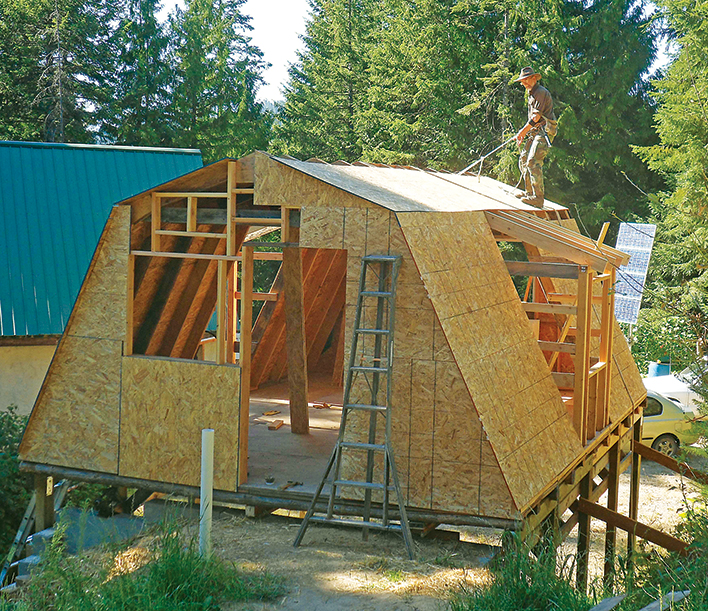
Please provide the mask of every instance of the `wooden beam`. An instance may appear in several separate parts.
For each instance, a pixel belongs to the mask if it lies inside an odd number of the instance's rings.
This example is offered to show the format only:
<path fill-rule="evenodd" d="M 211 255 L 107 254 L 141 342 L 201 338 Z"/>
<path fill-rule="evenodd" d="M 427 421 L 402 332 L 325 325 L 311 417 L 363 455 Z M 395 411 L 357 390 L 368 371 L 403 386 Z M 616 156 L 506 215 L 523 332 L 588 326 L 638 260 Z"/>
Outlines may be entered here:
<path fill-rule="evenodd" d="M 208 238 L 223 239 L 227 237 L 225 233 L 214 233 L 194 231 L 170 230 L 158 230 L 154 233 L 159 236 L 195 237 L 200 238 Z"/>
<path fill-rule="evenodd" d="M 135 287 L 134 283 L 135 273 L 135 256 L 129 255 L 128 260 L 126 298 L 126 332 L 123 353 L 124 356 L 129 356 L 133 354 L 133 335 L 134 331 L 133 324 L 133 313 L 135 294 Z"/>
<path fill-rule="evenodd" d="M 278 300 L 280 293 L 258 293 L 254 292 L 251 296 L 253 301 L 265 301 L 269 302 Z M 242 299 L 242 292 L 236 292 L 234 296 L 235 299 L 238 300 Z"/>
<path fill-rule="evenodd" d="M 53 526 L 55 521 L 53 486 L 53 477 L 38 473 L 34 473 L 34 479 L 35 501 L 35 532 L 39 532 Z"/>
<path fill-rule="evenodd" d="M 183 192 L 154 192 L 152 196 L 159 199 L 164 198 L 187 198 L 191 197 L 198 198 L 218 198 L 223 199 L 227 198 L 229 194 L 224 192 L 204 192 L 187 191 Z"/>
<path fill-rule="evenodd" d="M 292 433 L 299 434 L 307 434 L 309 430 L 308 397 L 308 382 L 306 353 L 302 263 L 301 248 L 285 248 L 283 252 L 283 260 L 286 338 L 291 426 Z"/>
<path fill-rule="evenodd" d="M 630 486 L 628 515 L 630 519 L 637 520 L 638 514 L 640 486 L 641 464 L 641 455 L 637 452 L 632 452 L 632 460 Z M 634 531 L 628 531 L 627 554 L 630 563 L 633 563 L 633 555 L 635 550 L 636 542 Z M 637 444 L 641 443 L 641 439 L 642 419 L 640 418 L 634 423 L 632 432 L 633 444 Z"/>
<path fill-rule="evenodd" d="M 643 458 L 655 462 L 703 485 L 708 485 L 708 474 L 694 469 L 685 462 L 680 462 L 673 458 L 655 450 L 635 440 L 633 443 L 633 450 Z"/>
<path fill-rule="evenodd" d="M 226 364 L 226 345 L 227 337 L 226 330 L 227 326 L 226 313 L 228 293 L 228 271 L 227 262 L 223 261 L 218 261 L 217 274 L 217 306 L 216 310 L 217 316 L 216 322 L 217 326 L 217 345 L 216 364 Z"/>
<path fill-rule="evenodd" d="M 677 552 L 681 555 L 687 555 L 687 543 L 668 534 L 641 523 L 636 520 L 601 506 L 581 497 L 573 504 L 572 509 L 601 520 L 618 528 L 671 551 Z"/>
<path fill-rule="evenodd" d="M 236 212 L 237 199 L 237 195 L 234 191 L 236 184 L 237 163 L 229 160 L 227 172 L 227 217 L 229 221 L 226 226 L 227 242 L 226 255 L 231 256 L 236 255 L 237 248 L 235 244 L 234 233 L 235 228 L 231 221 Z"/>
<path fill-rule="evenodd" d="M 588 568 L 591 525 L 591 514 L 586 511 L 578 510 L 578 531 L 577 554 L 576 586 L 584 595 L 587 591 L 588 579 Z M 591 479 L 590 474 L 587 474 L 580 483 L 580 496 L 578 501 L 588 501 L 591 491 Z"/>
<path fill-rule="evenodd" d="M 241 261 L 242 257 L 239 255 L 233 256 L 204 254 L 198 253 L 176 252 L 155 252 L 140 250 L 132 250 L 130 254 L 139 257 L 173 258 L 180 259 L 200 259 L 214 261 L 222 260 L 225 261 Z M 254 252 L 254 260 L 282 260 L 282 252 Z M 200 233 L 201 238 L 204 234 Z"/>
<path fill-rule="evenodd" d="M 239 364 L 241 368 L 240 407 L 238 461 L 238 480 L 240 485 L 246 482 L 248 475 L 248 442 L 251 375 L 251 361 L 252 353 L 251 344 L 253 323 L 252 319 L 253 271 L 253 248 L 243 247 L 243 259 L 241 277 L 241 292 L 243 296 L 240 302 L 240 323 Z"/>
<path fill-rule="evenodd" d="M 573 305 L 554 304 L 550 303 L 526 302 L 522 302 L 522 307 L 525 312 L 532 312 L 553 314 L 562 315 L 575 315 L 577 312 L 577 307 Z"/>
<path fill-rule="evenodd" d="M 161 244 L 160 235 L 158 232 L 161 228 L 161 202 L 155 193 L 152 197 L 151 232 L 151 251 L 157 251 L 161 250 Z"/>
<path fill-rule="evenodd" d="M 198 209 L 197 202 L 197 198 L 193 197 L 187 197 L 187 209 L 186 228 L 188 232 L 195 232 L 197 228 L 197 215 Z"/>
<path fill-rule="evenodd" d="M 510 275 L 554 278 L 577 279 L 579 272 L 579 266 L 576 264 L 551 263 L 541 262 L 506 261 L 505 262 Z"/>
<path fill-rule="evenodd" d="M 608 492 L 607 505 L 607 509 L 617 513 L 619 492 L 620 458 L 620 445 L 619 440 L 610 448 L 608 465 L 609 471 L 606 479 Z M 610 592 L 614 581 L 615 567 L 616 529 L 614 524 L 607 523 L 605 539 L 605 548 L 603 582 Z"/>
<path fill-rule="evenodd" d="M 575 344 L 560 342 L 555 342 L 538 340 L 538 344 L 541 350 L 545 351 L 556 352 L 560 352 L 569 354 L 574 355 L 576 352 L 576 348 Z"/>

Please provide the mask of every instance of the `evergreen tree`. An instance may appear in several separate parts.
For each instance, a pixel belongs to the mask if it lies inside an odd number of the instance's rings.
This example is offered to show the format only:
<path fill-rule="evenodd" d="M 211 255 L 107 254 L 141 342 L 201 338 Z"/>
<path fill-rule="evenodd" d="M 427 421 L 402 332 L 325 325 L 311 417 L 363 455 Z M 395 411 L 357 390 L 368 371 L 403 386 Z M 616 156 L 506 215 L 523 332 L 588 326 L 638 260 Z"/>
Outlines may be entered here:
<path fill-rule="evenodd" d="M 169 40 L 166 32 L 157 19 L 157 13 L 161 7 L 159 0 L 127 0 L 123 6 L 115 38 L 116 60 L 115 70 L 105 75 L 111 91 L 100 111 L 100 137 L 110 142 L 127 145 L 170 146 L 173 138 L 172 127 L 168 112 L 173 72 L 168 52 Z"/>
<path fill-rule="evenodd" d="M 656 127 L 660 140 L 659 144 L 637 150 L 651 168 L 667 180 L 668 190 L 653 199 L 652 206 L 658 222 L 657 239 L 652 260 L 650 301 L 655 313 L 678 318 L 690 327 L 698 354 L 708 353 L 708 177 L 705 172 L 708 167 L 708 32 L 705 26 L 708 15 L 708 0 L 665 0 L 664 10 L 675 37 L 674 44 L 678 53 L 664 78 L 655 82 L 657 102 Z"/>
<path fill-rule="evenodd" d="M 178 9 L 170 21 L 170 30 L 174 51 L 176 83 L 170 108 L 175 134 L 174 145 L 200 148 L 208 161 L 230 156 L 236 157 L 267 146 L 272 118 L 255 99 L 257 88 L 262 80 L 261 73 L 265 66 L 259 49 L 252 45 L 247 33 L 251 29 L 249 18 L 239 10 L 246 0 L 187 0 L 185 10 Z"/>
<path fill-rule="evenodd" d="M 376 17 L 385 18 L 377 0 L 310 0 L 311 17 L 304 40 L 305 48 L 298 56 L 298 62 L 289 69 L 290 80 L 286 88 L 286 101 L 280 117 L 281 121 L 276 130 L 274 149 L 300 158 L 319 157 L 331 161 L 339 159 L 352 161 L 360 158 L 363 150 L 363 130 L 360 124 L 362 111 L 368 107 L 367 95 L 370 86 L 368 54 L 375 38 Z"/>

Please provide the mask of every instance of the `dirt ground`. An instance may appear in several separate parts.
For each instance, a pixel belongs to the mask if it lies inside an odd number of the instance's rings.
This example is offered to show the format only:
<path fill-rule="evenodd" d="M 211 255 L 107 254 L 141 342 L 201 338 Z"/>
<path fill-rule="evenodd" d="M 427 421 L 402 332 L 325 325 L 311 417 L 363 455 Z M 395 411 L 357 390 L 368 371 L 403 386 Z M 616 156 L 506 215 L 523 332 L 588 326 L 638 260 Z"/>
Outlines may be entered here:
<path fill-rule="evenodd" d="M 447 540 L 415 537 L 417 560 L 408 561 L 401 537 L 391 534 L 371 533 L 368 541 L 362 541 L 360 530 L 313 525 L 309 528 L 301 547 L 296 549 L 293 544 L 300 522 L 299 518 L 277 515 L 258 519 L 222 514 L 214 523 L 213 539 L 215 552 L 223 559 L 236 562 L 248 569 L 264 569 L 284 577 L 289 591 L 284 598 L 273 603 L 240 603 L 226 606 L 227 611 L 262 611 L 280 609 L 315 611 L 375 610 L 380 611 L 434 611 L 446 609 L 449 595 L 460 587 L 480 584 L 489 578 L 485 565 L 498 548 L 502 532 L 489 529 L 461 527 Z M 679 520 L 686 502 L 697 496 L 693 485 L 674 473 L 656 464 L 645 461 L 642 467 L 640 521 L 670 533 Z M 601 577 L 603 559 L 604 523 L 593 519 L 590 563 L 591 579 Z M 627 512 L 630 471 L 620 477 L 620 511 Z M 560 557 L 571 555 L 577 542 L 575 530 L 561 548 Z M 627 538 L 619 531 L 618 548 L 622 554 Z M 705 464 L 695 466 L 705 469 Z"/>

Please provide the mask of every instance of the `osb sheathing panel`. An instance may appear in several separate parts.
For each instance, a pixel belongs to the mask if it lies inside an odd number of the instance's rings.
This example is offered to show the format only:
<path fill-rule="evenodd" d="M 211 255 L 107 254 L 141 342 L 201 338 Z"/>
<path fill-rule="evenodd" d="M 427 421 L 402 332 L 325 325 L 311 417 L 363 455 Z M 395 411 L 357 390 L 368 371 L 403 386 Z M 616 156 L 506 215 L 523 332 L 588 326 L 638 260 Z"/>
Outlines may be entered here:
<path fill-rule="evenodd" d="M 130 245 L 130 207 L 115 205 L 105 227 L 66 329 L 68 335 L 119 340 L 124 339 L 126 327 L 126 301 L 128 258 Z"/>
<path fill-rule="evenodd" d="M 77 337 L 65 335 L 60 343 L 33 411 L 20 448 L 20 460 L 116 474 L 118 465 L 118 447 L 120 392 L 120 364 L 122 345 L 121 341 Z"/>
<path fill-rule="evenodd" d="M 392 422 L 394 455 L 404 496 L 409 506 L 471 514 L 480 513 L 480 487 L 483 481 L 496 488 L 486 494 L 494 502 L 485 502 L 485 515 L 507 517 L 513 514 L 514 506 L 476 411 L 433 308 L 397 220 L 393 214 L 377 207 L 330 207 L 306 206 L 301 209 L 301 245 L 346 249 L 348 254 L 346 313 L 347 332 L 346 363 L 348 363 L 358 290 L 362 256 L 366 254 L 401 254 L 402 260 L 397 287 L 394 365 L 393 369 Z M 342 473 L 344 477 L 361 480 L 365 474 L 366 460 L 364 455 L 350 453 L 343 458 Z M 369 414 L 352 414 L 347 429 L 347 439 L 362 441 L 368 440 Z M 352 402 L 370 402 L 370 390 L 364 379 L 359 376 L 352 385 Z M 359 347 L 357 363 L 373 355 L 373 340 L 367 337 Z M 373 327 L 376 310 L 372 305 L 363 309 L 362 324 Z M 344 489 L 343 494 L 351 498 L 362 498 L 354 489 Z M 374 477 L 380 476 L 380 461 L 375 463 Z M 377 438 L 382 440 L 383 422 L 381 418 Z M 367 288 L 374 288 L 376 279 L 371 275 Z"/>
<path fill-rule="evenodd" d="M 456 362 L 481 419 L 490 445 L 483 444 L 485 459 L 490 462 L 496 457 L 516 507 L 522 509 L 551 481 L 583 451 L 524 313 L 491 231 L 482 212 L 460 213 L 398 214 L 399 221 Z M 480 509 L 504 505 L 503 500 L 485 497 L 503 494 L 502 479 L 491 464 L 488 469 L 480 469 Z M 447 472 L 439 471 L 440 478 L 448 477 Z M 473 476 L 470 469 L 464 476 L 468 479 Z"/>
<path fill-rule="evenodd" d="M 238 454 L 240 368 L 234 366 L 141 357 L 122 357 L 122 384 L 119 475 L 193 486 L 200 486 L 201 429 L 208 428 L 215 429 L 214 488 L 232 491 L 236 489 Z"/>
<path fill-rule="evenodd" d="M 275 161 L 263 154 L 257 154 L 255 160 L 255 182 L 254 205 L 272 205 L 292 207 L 314 206 L 359 207 L 373 206 L 374 205 L 347 192 L 327 184 Z M 301 239 L 304 232 L 301 225 Z M 317 245 L 312 247 L 326 247 Z"/>

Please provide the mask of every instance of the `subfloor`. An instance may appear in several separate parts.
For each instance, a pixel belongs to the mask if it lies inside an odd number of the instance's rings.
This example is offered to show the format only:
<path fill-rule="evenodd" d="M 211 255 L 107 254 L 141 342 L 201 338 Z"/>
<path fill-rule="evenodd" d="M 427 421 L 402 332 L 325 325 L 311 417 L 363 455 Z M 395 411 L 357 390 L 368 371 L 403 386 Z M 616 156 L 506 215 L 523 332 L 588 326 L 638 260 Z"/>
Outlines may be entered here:
<path fill-rule="evenodd" d="M 244 491 L 253 488 L 256 492 L 285 490 L 313 494 L 323 475 L 337 438 L 340 423 L 343 388 L 332 385 L 330 375 L 311 375 L 308 392 L 310 432 L 306 436 L 291 433 L 287 381 L 263 385 L 251 394 L 249 425 L 248 479 L 246 485 L 238 488 Z M 281 419 L 284 424 L 275 431 L 268 428 Z"/>

